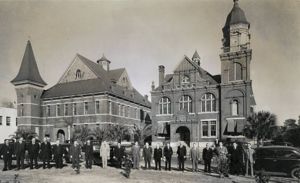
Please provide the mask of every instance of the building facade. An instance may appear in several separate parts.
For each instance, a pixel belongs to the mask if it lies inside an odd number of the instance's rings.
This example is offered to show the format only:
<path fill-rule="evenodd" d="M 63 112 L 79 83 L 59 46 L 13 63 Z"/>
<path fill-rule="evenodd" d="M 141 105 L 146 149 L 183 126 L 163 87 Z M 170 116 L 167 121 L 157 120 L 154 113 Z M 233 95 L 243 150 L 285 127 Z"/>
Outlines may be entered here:
<path fill-rule="evenodd" d="M 14 135 L 17 130 L 17 110 L 14 108 L 0 107 L 0 143 L 3 143 L 5 139 L 10 139 L 10 135 Z"/>
<path fill-rule="evenodd" d="M 25 128 L 33 130 L 38 134 L 41 139 L 45 135 L 50 136 L 51 140 L 59 139 L 63 141 L 71 139 L 74 129 L 86 124 L 89 128 L 93 128 L 108 124 L 119 125 L 124 125 L 129 127 L 145 125 L 147 123 L 151 123 L 150 114 L 151 106 L 147 96 L 142 96 L 132 85 L 127 72 L 125 68 L 115 69 L 110 69 L 110 61 L 104 57 L 95 62 L 77 54 L 69 66 L 55 85 L 45 90 L 46 83 L 40 75 L 30 41 L 28 41 L 25 52 L 18 75 L 11 81 L 15 86 L 17 98 L 18 128 Z"/>
<path fill-rule="evenodd" d="M 163 65 L 159 65 L 159 83 L 156 88 L 153 83 L 151 94 L 152 109 L 153 135 L 152 139 L 156 142 L 170 141 L 174 143 L 178 141 L 183 141 L 188 145 L 194 142 L 198 142 L 202 147 L 208 142 L 213 142 L 216 138 L 220 139 L 235 138 L 244 138 L 243 131 L 247 118 L 252 111 L 255 104 L 252 88 L 252 82 L 250 78 L 250 66 L 252 55 L 252 50 L 250 46 L 250 25 L 245 16 L 244 11 L 240 8 L 237 0 L 234 0 L 234 4 L 232 9 L 226 19 L 225 25 L 222 30 L 223 32 L 223 47 L 220 55 L 221 65 L 221 75 L 212 75 L 201 67 L 201 60 L 199 55 L 196 50 L 191 59 L 185 55 L 182 60 L 171 74 L 165 74 L 165 69 Z"/>

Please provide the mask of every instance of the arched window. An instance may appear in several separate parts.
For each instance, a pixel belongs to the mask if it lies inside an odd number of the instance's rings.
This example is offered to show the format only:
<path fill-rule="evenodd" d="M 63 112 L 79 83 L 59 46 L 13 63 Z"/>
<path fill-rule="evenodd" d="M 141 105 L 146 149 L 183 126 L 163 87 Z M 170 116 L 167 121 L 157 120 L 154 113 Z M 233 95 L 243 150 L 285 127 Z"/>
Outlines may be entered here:
<path fill-rule="evenodd" d="M 192 111 L 192 101 L 191 97 L 187 95 L 183 95 L 179 100 L 180 108 L 180 110 L 184 109 L 185 111 L 191 113 Z"/>
<path fill-rule="evenodd" d="M 235 71 L 234 76 L 235 80 L 242 80 L 243 78 L 242 65 L 239 63 L 234 63 L 234 73 Z"/>
<path fill-rule="evenodd" d="M 182 84 L 185 84 L 190 83 L 190 79 L 189 76 L 185 75 L 184 75 L 182 79 Z"/>
<path fill-rule="evenodd" d="M 233 100 L 231 103 L 231 112 L 232 116 L 237 116 L 238 114 L 238 101 L 237 100 Z"/>
<path fill-rule="evenodd" d="M 216 110 L 216 99 L 214 95 L 210 93 L 208 93 L 204 94 L 201 98 L 201 112 L 215 112 Z"/>
<path fill-rule="evenodd" d="M 79 69 L 77 69 L 76 72 L 75 79 L 80 79 L 82 76 L 81 70 Z"/>
<path fill-rule="evenodd" d="M 170 99 L 166 97 L 162 97 L 159 102 L 159 113 L 162 114 L 171 114 L 171 104 Z"/>

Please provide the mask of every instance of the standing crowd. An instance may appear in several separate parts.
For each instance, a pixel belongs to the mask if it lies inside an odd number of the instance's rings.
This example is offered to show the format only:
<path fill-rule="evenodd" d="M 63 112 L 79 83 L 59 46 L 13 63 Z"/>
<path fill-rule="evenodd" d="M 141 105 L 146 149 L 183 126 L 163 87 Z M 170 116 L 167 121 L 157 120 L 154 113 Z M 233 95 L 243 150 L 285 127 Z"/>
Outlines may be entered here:
<path fill-rule="evenodd" d="M 77 140 L 75 139 L 71 146 L 67 149 L 61 145 L 58 139 L 54 145 L 50 145 L 50 139 L 45 137 L 42 143 L 37 142 L 37 140 L 33 137 L 30 143 L 25 143 L 24 138 L 19 138 L 16 143 L 10 145 L 9 140 L 6 140 L 0 151 L 2 157 L 4 162 L 4 166 L 3 171 L 10 170 L 12 169 L 12 158 L 16 158 L 16 170 L 23 169 L 25 168 L 24 162 L 26 151 L 30 169 L 39 168 L 38 159 L 42 160 L 42 168 L 50 168 L 50 161 L 54 161 L 56 168 L 63 168 L 63 160 L 68 153 L 68 157 L 72 164 L 72 168 L 78 173 L 80 172 L 80 164 L 82 156 L 82 150 L 84 153 L 85 165 L 87 169 L 91 169 L 94 161 L 94 150 L 93 145 L 89 139 L 81 146 Z M 236 175 L 240 175 L 244 174 L 252 176 L 254 175 L 253 169 L 254 159 L 253 157 L 254 151 L 251 147 L 251 144 L 247 144 L 247 148 L 244 148 L 235 141 L 231 146 L 225 147 L 222 142 L 217 141 L 214 143 L 207 143 L 205 148 L 201 152 L 194 142 L 188 153 L 186 146 L 180 141 L 176 152 L 177 156 L 178 166 L 179 171 L 186 171 L 185 164 L 188 156 L 192 165 L 192 172 L 199 172 L 198 165 L 199 161 L 202 160 L 204 164 L 204 172 L 210 173 L 213 172 L 218 173 L 222 177 L 227 177 L 231 174 Z M 137 141 L 131 148 L 131 153 L 126 153 L 124 147 L 119 143 L 112 149 L 107 141 L 102 141 L 99 150 L 103 168 L 107 168 L 107 161 L 111 159 L 115 161 L 117 168 L 122 168 L 122 162 L 125 162 L 125 166 L 126 167 L 131 167 L 127 162 L 132 164 L 133 169 L 140 169 L 140 161 L 144 159 L 144 169 L 151 169 L 152 159 L 155 166 L 155 170 L 162 170 L 161 160 L 165 161 L 165 170 L 171 171 L 172 159 L 174 153 L 170 143 L 166 143 L 164 147 L 162 147 L 158 144 L 155 145 L 154 149 L 146 142 L 142 149 Z"/>

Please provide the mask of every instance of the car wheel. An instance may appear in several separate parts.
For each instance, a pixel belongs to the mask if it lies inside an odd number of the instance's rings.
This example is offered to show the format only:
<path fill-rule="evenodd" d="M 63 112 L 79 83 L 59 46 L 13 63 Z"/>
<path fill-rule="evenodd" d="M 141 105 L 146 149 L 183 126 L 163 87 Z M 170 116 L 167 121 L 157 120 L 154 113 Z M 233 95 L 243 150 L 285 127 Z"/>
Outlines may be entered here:
<path fill-rule="evenodd" d="M 300 179 L 300 167 L 298 167 L 294 168 L 291 172 L 291 176 L 296 179 Z"/>

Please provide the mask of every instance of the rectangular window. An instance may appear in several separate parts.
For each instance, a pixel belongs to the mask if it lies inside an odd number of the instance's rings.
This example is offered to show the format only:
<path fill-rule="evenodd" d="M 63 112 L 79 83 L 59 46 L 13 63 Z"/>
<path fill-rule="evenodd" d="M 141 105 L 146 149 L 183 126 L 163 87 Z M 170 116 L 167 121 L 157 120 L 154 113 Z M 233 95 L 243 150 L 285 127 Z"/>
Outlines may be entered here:
<path fill-rule="evenodd" d="M 112 114 L 112 103 L 113 102 L 109 101 L 109 107 L 108 105 L 109 109 L 109 114 Z"/>
<path fill-rule="evenodd" d="M 119 103 L 118 108 L 119 111 L 117 112 L 119 112 L 119 116 L 121 116 L 121 105 Z"/>
<path fill-rule="evenodd" d="M 100 101 L 96 101 L 96 105 L 95 103 L 96 107 L 95 105 L 96 110 L 96 114 L 97 112 L 99 115 L 100 111 Z"/>
<path fill-rule="evenodd" d="M 211 121 L 210 124 L 210 134 L 211 132 L 210 136 L 216 136 L 216 121 Z"/>
<path fill-rule="evenodd" d="M 18 126 L 18 118 L 16 118 L 16 126 Z"/>
<path fill-rule="evenodd" d="M 61 116 L 61 113 L 60 104 L 57 104 L 56 107 L 56 116 Z"/>
<path fill-rule="evenodd" d="M 46 108 L 47 112 L 47 116 L 49 117 L 51 113 L 50 105 L 47 105 L 47 110 Z"/>
<path fill-rule="evenodd" d="M 24 104 L 21 104 L 20 112 L 20 116 L 24 116 Z"/>
<path fill-rule="evenodd" d="M 208 121 L 203 121 L 201 122 L 202 126 L 202 137 L 216 137 L 217 135 L 217 125 L 216 120 L 206 120 Z"/>
<path fill-rule="evenodd" d="M 6 126 L 10 126 L 11 122 L 11 117 L 6 117 Z"/>
<path fill-rule="evenodd" d="M 138 119 L 138 111 L 136 107 L 135 112 L 135 118 Z"/>
<path fill-rule="evenodd" d="M 64 115 L 67 116 L 69 115 L 69 110 L 68 112 L 69 108 L 68 104 L 65 104 L 64 107 Z"/>
<path fill-rule="evenodd" d="M 2 125 L 2 121 L 3 117 L 1 115 L 0 117 L 0 125 Z"/>
<path fill-rule="evenodd" d="M 88 102 L 84 102 L 84 114 L 88 114 Z"/>
<path fill-rule="evenodd" d="M 209 102 L 206 102 L 207 106 L 206 110 L 207 108 L 206 112 L 211 112 L 211 101 L 207 101 Z"/>
<path fill-rule="evenodd" d="M 72 107 L 73 111 L 73 115 L 77 115 L 77 104 L 75 103 L 73 103 L 73 109 Z"/>
<path fill-rule="evenodd" d="M 204 137 L 208 137 L 208 121 L 203 121 L 202 124 L 202 136 Z"/>
<path fill-rule="evenodd" d="M 125 106 L 122 106 L 122 116 L 125 116 Z"/>

